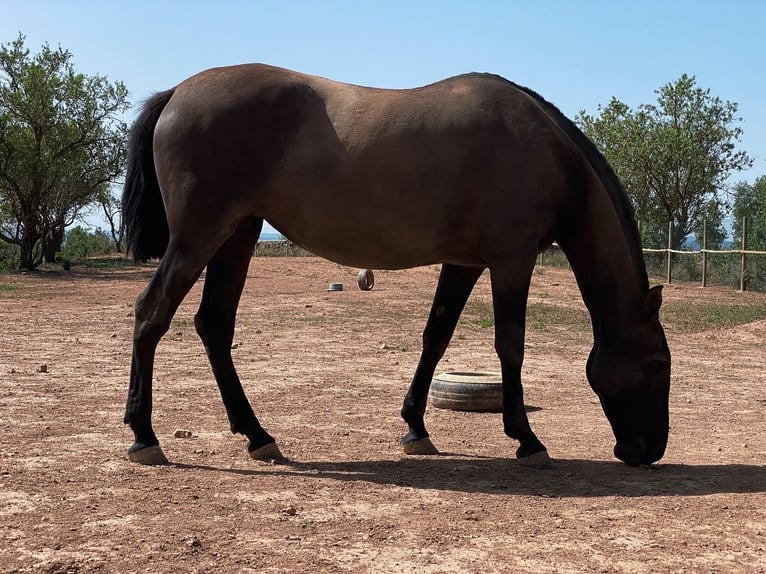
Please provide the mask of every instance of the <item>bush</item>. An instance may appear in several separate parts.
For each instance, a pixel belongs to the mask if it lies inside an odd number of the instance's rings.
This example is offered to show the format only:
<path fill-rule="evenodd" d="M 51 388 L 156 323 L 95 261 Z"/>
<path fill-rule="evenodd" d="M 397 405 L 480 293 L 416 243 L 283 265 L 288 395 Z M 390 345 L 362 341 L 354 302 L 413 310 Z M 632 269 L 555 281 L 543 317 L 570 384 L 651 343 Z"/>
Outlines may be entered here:
<path fill-rule="evenodd" d="M 283 240 L 273 241 L 259 241 L 256 246 L 254 253 L 255 256 L 264 257 L 301 257 L 312 256 L 312 254 L 303 248 L 288 240 Z"/>
<path fill-rule="evenodd" d="M 94 231 L 89 231 L 79 226 L 68 231 L 60 253 L 59 258 L 63 260 L 73 260 L 82 259 L 96 255 L 104 255 L 113 252 L 113 242 L 103 229 L 98 228 Z"/>
<path fill-rule="evenodd" d="M 4 242 L 0 242 L 0 271 L 9 271 L 18 269 L 19 265 L 20 253 L 18 246 Z"/>

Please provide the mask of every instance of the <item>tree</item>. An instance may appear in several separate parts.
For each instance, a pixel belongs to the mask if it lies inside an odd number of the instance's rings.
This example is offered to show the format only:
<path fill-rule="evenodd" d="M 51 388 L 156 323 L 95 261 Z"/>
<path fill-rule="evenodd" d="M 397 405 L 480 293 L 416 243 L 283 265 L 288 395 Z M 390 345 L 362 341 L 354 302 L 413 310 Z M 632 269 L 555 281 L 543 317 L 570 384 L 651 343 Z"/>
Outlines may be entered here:
<path fill-rule="evenodd" d="M 676 82 L 667 84 L 656 90 L 657 104 L 641 104 L 635 111 L 614 97 L 606 107 L 598 106 L 598 116 L 591 116 L 583 110 L 578 113 L 576 122 L 604 154 L 621 180 L 636 210 L 637 217 L 648 229 L 667 228 L 668 222 L 674 222 L 673 245 L 678 248 L 686 236 L 700 226 L 702 219 L 709 211 L 710 201 L 722 202 L 726 179 L 734 172 L 750 167 L 753 161 L 745 152 L 735 150 L 743 130 L 738 126 L 742 119 L 736 116 L 738 105 L 710 95 L 710 91 L 697 87 L 695 77 L 684 74 Z"/>
<path fill-rule="evenodd" d="M 732 212 L 734 218 L 733 227 L 733 234 L 736 244 L 741 245 L 743 226 L 743 219 L 747 217 L 747 245 L 750 250 L 766 250 L 766 176 L 759 176 L 752 185 L 742 181 L 734 186 L 734 198 Z"/>
<path fill-rule="evenodd" d="M 71 62 L 72 54 L 62 48 L 52 49 L 46 43 L 38 54 L 32 55 L 24 46 L 25 36 L 20 36 L 9 45 L 0 45 L 0 239 L 20 247 L 20 267 L 32 269 L 44 259 L 51 260 L 60 248 L 66 227 L 72 224 L 85 207 L 105 193 L 106 188 L 124 169 L 127 126 L 117 118 L 129 108 L 127 88 L 120 82 L 111 83 L 103 76 L 90 76 L 76 72 Z"/>
<path fill-rule="evenodd" d="M 701 216 L 701 220 L 695 228 L 694 233 L 697 245 L 701 247 L 704 243 L 707 249 L 720 249 L 727 236 L 723 221 L 727 211 L 727 206 L 716 198 L 712 198 L 706 204 Z"/>
<path fill-rule="evenodd" d="M 124 226 L 122 225 L 121 210 L 121 200 L 116 197 L 111 191 L 107 191 L 97 200 L 109 225 L 109 232 L 111 236 L 115 252 L 122 253 L 123 240 L 124 234 Z"/>
<path fill-rule="evenodd" d="M 766 251 L 766 176 L 759 176 L 752 185 L 742 181 L 734 187 L 734 197 L 732 213 L 734 218 L 733 227 L 733 235 L 737 246 L 741 245 L 743 230 L 743 219 L 747 218 L 747 246 L 748 250 Z M 748 258 L 745 277 L 748 289 L 766 291 L 766 259 L 762 256 Z"/>
<path fill-rule="evenodd" d="M 68 259 L 83 259 L 90 256 L 107 254 L 112 251 L 112 241 L 105 231 L 99 228 L 91 232 L 78 225 L 68 231 L 62 246 L 62 255 Z"/>

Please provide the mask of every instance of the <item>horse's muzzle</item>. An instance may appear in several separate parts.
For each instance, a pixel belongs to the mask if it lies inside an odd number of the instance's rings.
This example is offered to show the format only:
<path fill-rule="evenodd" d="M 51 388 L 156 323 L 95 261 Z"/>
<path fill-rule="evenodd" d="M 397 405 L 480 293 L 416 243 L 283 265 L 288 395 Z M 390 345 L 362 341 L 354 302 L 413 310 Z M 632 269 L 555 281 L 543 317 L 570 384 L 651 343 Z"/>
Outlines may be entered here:
<path fill-rule="evenodd" d="M 652 446 L 641 440 L 636 441 L 617 443 L 614 448 L 614 456 L 630 466 L 649 465 L 661 459 L 664 454 L 666 444 L 660 444 Z"/>

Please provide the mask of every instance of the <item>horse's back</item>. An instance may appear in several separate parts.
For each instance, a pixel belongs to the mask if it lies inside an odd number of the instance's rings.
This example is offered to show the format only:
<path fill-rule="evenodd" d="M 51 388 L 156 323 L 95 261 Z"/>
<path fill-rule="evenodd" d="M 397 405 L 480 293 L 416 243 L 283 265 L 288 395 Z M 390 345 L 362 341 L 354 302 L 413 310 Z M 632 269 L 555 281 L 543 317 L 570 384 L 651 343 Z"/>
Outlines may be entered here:
<path fill-rule="evenodd" d="M 555 222 L 555 209 L 562 201 L 567 158 L 572 154 L 556 125 L 532 97 L 504 79 L 486 74 L 466 74 L 415 89 L 393 90 L 362 87 L 264 65 L 252 64 L 204 71 L 179 85 L 156 130 L 155 141 L 160 181 L 179 178 L 178 170 L 227 196 L 223 218 L 237 218 L 246 213 L 262 216 L 288 237 L 323 256 L 360 267 L 405 267 L 439 261 L 482 265 L 501 236 L 528 232 L 532 220 L 536 228 L 551 228 Z M 163 186 L 166 204 L 190 203 L 189 186 Z"/>

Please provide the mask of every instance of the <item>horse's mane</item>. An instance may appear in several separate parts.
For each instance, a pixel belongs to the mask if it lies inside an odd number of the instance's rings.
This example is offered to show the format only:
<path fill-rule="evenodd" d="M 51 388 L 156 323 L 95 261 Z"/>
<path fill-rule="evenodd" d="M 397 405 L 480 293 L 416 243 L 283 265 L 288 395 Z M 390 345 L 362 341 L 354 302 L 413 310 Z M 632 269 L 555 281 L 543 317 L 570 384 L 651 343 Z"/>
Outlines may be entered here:
<path fill-rule="evenodd" d="M 497 77 L 512 85 L 534 99 L 578 147 L 588 161 L 607 191 L 624 229 L 626 238 L 633 250 L 635 267 L 643 284 L 648 288 L 649 282 L 644 260 L 640 235 L 634 216 L 634 210 L 619 179 L 606 159 L 591 140 L 568 118 L 554 105 L 532 90 L 498 76 Z"/>

